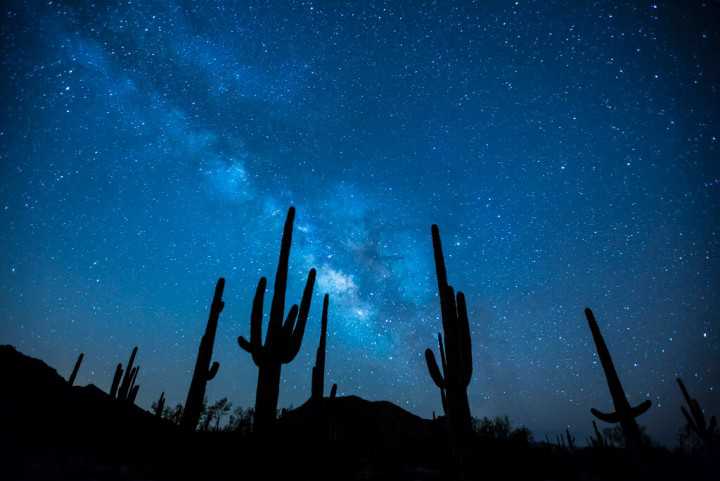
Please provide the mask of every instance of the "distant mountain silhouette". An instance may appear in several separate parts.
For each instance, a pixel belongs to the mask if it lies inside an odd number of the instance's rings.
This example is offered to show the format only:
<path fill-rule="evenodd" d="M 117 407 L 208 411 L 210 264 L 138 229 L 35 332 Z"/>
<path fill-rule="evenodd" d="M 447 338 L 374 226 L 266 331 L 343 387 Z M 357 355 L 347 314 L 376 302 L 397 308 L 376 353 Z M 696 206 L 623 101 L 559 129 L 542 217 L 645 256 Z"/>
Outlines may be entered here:
<path fill-rule="evenodd" d="M 360 438 L 376 440 L 383 445 L 392 446 L 402 443 L 431 440 L 433 433 L 432 421 L 421 418 L 388 401 L 369 401 L 356 396 L 346 396 L 333 399 L 309 400 L 301 406 L 288 412 L 278 420 L 278 427 L 281 432 L 295 432 L 310 433 L 315 436 L 341 442 Z"/>
<path fill-rule="evenodd" d="M 455 478 L 446 417 L 427 421 L 387 401 L 370 401 L 354 396 L 312 399 L 293 410 L 283 411 L 271 430 L 256 434 L 227 431 L 184 432 L 178 425 L 123 400 L 115 399 L 95 386 L 73 386 L 43 361 L 24 355 L 11 346 L 0 346 L 0 454 L 3 464 L 2 479 L 128 479 L 288 479 L 446 480 Z M 570 448 L 555 444 L 518 442 L 506 436 L 496 436 L 487 421 L 468 444 L 469 457 L 462 479 L 711 479 L 711 458 L 686 455 L 656 448 L 628 456 L 627 451 L 610 447 Z"/>
<path fill-rule="evenodd" d="M 133 404 L 117 402 L 95 385 L 73 386 L 43 361 L 24 355 L 11 346 L 3 344 L 0 348 L 0 377 L 3 381 L 3 393 L 0 397 L 0 424 L 3 430 L 20 434 L 44 433 L 78 437 L 112 432 L 117 436 L 139 432 L 167 431 L 173 428 L 168 422 L 161 420 Z"/>

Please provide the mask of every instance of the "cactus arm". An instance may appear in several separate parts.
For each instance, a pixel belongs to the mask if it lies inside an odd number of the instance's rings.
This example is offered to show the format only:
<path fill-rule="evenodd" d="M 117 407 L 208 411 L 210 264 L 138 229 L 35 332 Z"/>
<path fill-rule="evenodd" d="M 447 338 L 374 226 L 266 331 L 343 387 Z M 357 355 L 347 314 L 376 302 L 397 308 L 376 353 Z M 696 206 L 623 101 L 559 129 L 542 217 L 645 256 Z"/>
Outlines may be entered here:
<path fill-rule="evenodd" d="M 591 407 L 591 413 L 597 418 L 607 423 L 616 423 L 620 422 L 620 416 L 617 412 L 607 413 L 602 412 L 595 409 Z"/>
<path fill-rule="evenodd" d="M 262 343 L 262 324 L 264 297 L 266 288 L 267 280 L 265 277 L 261 277 L 258 283 L 254 297 L 251 315 L 251 321 L 250 344 L 259 347 Z"/>
<path fill-rule="evenodd" d="M 438 342 L 439 350 L 441 361 L 442 371 L 443 373 L 447 372 L 447 364 L 444 346 L 442 334 L 439 331 L 438 336 Z"/>
<path fill-rule="evenodd" d="M 111 386 L 109 394 L 111 398 L 115 399 L 117 397 L 120 381 L 122 377 L 123 373 L 122 363 L 118 363 L 116 368 Z"/>
<path fill-rule="evenodd" d="M 425 349 L 425 357 L 428 368 L 430 375 L 436 386 L 442 389 L 446 388 L 446 381 L 439 369 L 433 352 L 431 349 Z"/>
<path fill-rule="evenodd" d="M 641 415 L 647 411 L 652 405 L 652 403 L 650 400 L 646 400 L 636 406 L 631 408 L 631 414 L 633 417 L 637 417 Z"/>
<path fill-rule="evenodd" d="M 630 403 L 628 403 L 608 349 L 593 313 L 589 308 L 585 308 L 585 313 L 596 347 L 606 378 L 607 384 L 614 402 L 616 410 L 628 408 Z"/>
<path fill-rule="evenodd" d="M 313 267 L 309 272 L 303 292 L 297 319 L 297 323 L 294 327 L 290 340 L 289 351 L 285 363 L 289 363 L 297 354 L 300 350 L 306 327 L 312 299 L 312 294 L 316 278 L 316 271 Z"/>
<path fill-rule="evenodd" d="M 206 380 L 209 381 L 213 379 L 214 379 L 218 372 L 220 366 L 219 362 L 215 361 L 214 361 L 206 376 Z"/>
<path fill-rule="evenodd" d="M 270 346 L 274 338 L 273 334 L 277 329 L 278 331 L 281 327 L 285 305 L 285 296 L 287 285 L 287 280 L 289 257 L 292 239 L 292 232 L 295 214 L 295 208 L 290 206 L 284 226 L 279 259 L 274 282 L 274 290 L 270 313 L 268 328 L 268 332 L 266 335 L 266 346 Z"/>
<path fill-rule="evenodd" d="M 242 336 L 237 337 L 237 341 L 240 347 L 247 352 L 251 354 L 255 353 L 254 352 L 254 347 L 252 343 L 247 340 Z"/>
<path fill-rule="evenodd" d="M 298 315 L 299 308 L 298 308 L 297 304 L 293 304 L 288 312 L 286 319 L 282 327 L 283 336 L 289 339 L 293 332 Z"/>
<path fill-rule="evenodd" d="M 253 301 L 250 324 L 250 342 L 242 336 L 238 337 L 238 343 L 240 347 L 251 355 L 255 364 L 258 365 L 262 362 L 264 351 L 262 344 L 262 325 L 264 297 L 267 281 L 265 277 L 261 277 L 258 283 Z"/>

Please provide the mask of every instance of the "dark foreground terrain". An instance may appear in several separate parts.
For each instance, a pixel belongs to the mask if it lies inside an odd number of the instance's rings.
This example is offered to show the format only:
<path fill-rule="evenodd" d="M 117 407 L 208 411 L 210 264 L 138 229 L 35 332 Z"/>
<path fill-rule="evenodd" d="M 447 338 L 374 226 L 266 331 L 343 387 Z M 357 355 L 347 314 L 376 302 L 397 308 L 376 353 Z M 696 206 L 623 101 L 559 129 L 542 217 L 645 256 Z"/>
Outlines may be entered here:
<path fill-rule="evenodd" d="M 424 420 L 388 402 L 370 402 L 354 396 L 308 402 L 282 416 L 273 434 L 263 438 L 240 432 L 207 432 L 181 433 L 174 424 L 134 405 L 114 400 L 95 386 L 73 386 L 42 361 L 24 355 L 10 346 L 0 346 L 0 457 L 2 461 L 2 479 L 138 479 L 278 479 L 437 480 L 458 477 L 447 444 L 444 420 Z M 662 479 L 673 480 L 716 479 L 717 467 L 709 454 L 691 454 L 654 447 L 632 454 L 618 448 L 573 448 L 512 438 L 500 439 L 479 435 L 473 440 L 463 474 L 464 479 L 498 479 L 579 480 Z"/>

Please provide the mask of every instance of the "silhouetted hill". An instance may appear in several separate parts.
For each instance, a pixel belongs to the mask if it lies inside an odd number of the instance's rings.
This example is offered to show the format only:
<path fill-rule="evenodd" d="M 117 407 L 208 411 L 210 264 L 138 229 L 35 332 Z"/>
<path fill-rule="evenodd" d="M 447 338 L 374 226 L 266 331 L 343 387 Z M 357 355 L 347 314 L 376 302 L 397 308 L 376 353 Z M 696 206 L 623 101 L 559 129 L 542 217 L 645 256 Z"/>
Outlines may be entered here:
<path fill-rule="evenodd" d="M 149 432 L 169 430 L 172 426 L 133 404 L 117 402 L 106 393 L 94 385 L 72 386 L 52 368 L 42 361 L 25 355 L 8 345 L 2 345 L 0 349 L 0 377 L 3 381 L 3 394 L 0 398 L 0 424 L 3 430 L 20 437 L 35 437 L 37 432 L 47 436 L 59 435 L 65 437 L 101 436 L 111 432 L 117 437 L 138 432 Z"/>
<path fill-rule="evenodd" d="M 271 437 L 260 438 L 229 432 L 211 432 L 183 433 L 174 425 L 134 405 L 115 400 L 94 385 L 72 386 L 52 368 L 42 361 L 22 354 L 11 346 L 0 346 L 0 378 L 3 382 L 0 410 L 1 448 L 10 461 L 10 479 L 77 479 L 90 478 L 133 479 L 137 477 L 164 479 L 192 477 L 234 477 L 238 455 L 246 461 L 245 474 L 253 474 L 311 472 L 320 477 L 334 478 L 339 469 L 362 474 L 368 479 L 379 479 L 378 472 L 397 472 L 408 468 L 406 463 L 397 464 L 396 459 L 405 459 L 409 450 L 417 449 L 417 456 L 432 452 L 428 442 L 432 435 L 431 423 L 387 401 L 368 401 L 355 396 L 310 401 L 282 415 Z M 278 464 L 274 459 L 278 437 L 288 448 L 282 452 L 283 462 Z M 214 459 L 207 465 L 204 459 Z"/>
<path fill-rule="evenodd" d="M 387 401 L 369 401 L 356 396 L 347 396 L 333 399 L 309 400 L 299 407 L 284 414 L 279 421 L 279 428 L 285 431 L 309 433 L 335 441 L 345 441 L 360 438 L 372 438 L 385 445 L 393 445 L 411 440 L 416 441 L 426 441 L 432 437 L 432 422 L 421 418 Z"/>
<path fill-rule="evenodd" d="M 25 355 L 10 346 L 0 346 L 0 459 L 3 467 L 0 478 L 4 479 L 237 479 L 354 479 L 431 480 L 452 479 L 452 467 L 444 421 L 425 420 L 389 402 L 364 400 L 356 396 L 310 400 L 298 408 L 282 414 L 274 430 L 262 436 L 237 432 L 182 432 L 177 426 L 127 402 L 115 400 L 95 386 L 74 387 L 44 362 Z M 551 445 L 520 443 L 476 436 L 470 444 L 466 479 L 710 479 L 710 460 L 659 449 L 648 450 L 637 457 L 619 449 L 566 449 Z"/>

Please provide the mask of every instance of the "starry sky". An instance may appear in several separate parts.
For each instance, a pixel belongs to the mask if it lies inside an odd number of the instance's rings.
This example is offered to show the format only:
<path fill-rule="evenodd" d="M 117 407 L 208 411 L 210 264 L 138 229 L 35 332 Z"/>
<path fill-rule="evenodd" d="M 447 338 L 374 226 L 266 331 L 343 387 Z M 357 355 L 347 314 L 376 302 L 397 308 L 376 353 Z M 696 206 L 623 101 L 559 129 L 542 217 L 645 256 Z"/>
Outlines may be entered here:
<path fill-rule="evenodd" d="M 236 405 L 253 405 L 257 369 L 235 339 L 248 334 L 251 299 L 259 276 L 274 276 L 282 225 L 288 205 L 297 207 L 288 301 L 297 303 L 309 267 L 319 271 L 305 342 L 295 362 L 283 368 L 280 406 L 300 405 L 310 394 L 310 370 L 318 340 L 322 293 L 331 294 L 326 384 L 339 383 L 339 394 L 389 400 L 424 417 L 441 411 L 439 394 L 428 375 L 423 356 L 440 327 L 429 225 L 440 224 L 451 283 L 467 294 L 474 348 L 474 375 L 468 394 L 474 416 L 509 415 L 514 423 L 528 425 L 540 440 L 569 427 L 581 441 L 591 429 L 590 407 L 609 411 L 612 405 L 582 309 L 593 307 L 632 404 L 650 398 L 655 406 L 639 420 L 657 440 L 670 444 L 682 422 L 677 374 L 705 407 L 720 406 L 720 237 L 717 220 L 720 216 L 720 4 L 712 1 L 621 2 L 527 1 L 445 2 L 2 2 L 0 41 L 0 340 L 44 360 L 67 376 L 80 350 L 87 354 L 77 381 L 109 388 L 114 367 L 138 344 L 140 405 L 147 407 L 164 390 L 171 405 L 184 400 L 216 278 L 227 277 L 224 308 L 214 353 L 222 368 L 207 390 L 210 401 L 227 396 Z"/>

